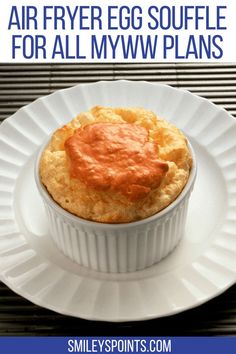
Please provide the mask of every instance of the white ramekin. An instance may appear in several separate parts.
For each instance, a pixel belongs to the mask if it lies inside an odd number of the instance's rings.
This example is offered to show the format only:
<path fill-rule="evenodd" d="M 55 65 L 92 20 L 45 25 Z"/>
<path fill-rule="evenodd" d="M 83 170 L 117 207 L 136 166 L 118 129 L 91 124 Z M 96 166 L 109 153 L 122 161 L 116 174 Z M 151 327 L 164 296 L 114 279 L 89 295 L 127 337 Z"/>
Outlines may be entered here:
<path fill-rule="evenodd" d="M 48 217 L 50 233 L 56 245 L 67 257 L 81 265 L 97 271 L 118 273 L 127 272 L 132 272 L 146 268 L 158 262 L 169 254 L 178 244 L 184 233 L 185 224 L 189 198 L 193 187 L 196 175 L 196 158 L 190 143 L 189 145 L 193 160 L 193 166 L 187 183 L 183 190 L 176 200 L 167 207 L 158 213 L 142 220 L 128 223 L 118 224 L 114 224 L 100 223 L 86 220 L 76 216 L 66 211 L 57 204 L 51 197 L 41 182 L 39 176 L 39 163 L 42 152 L 45 146 L 39 151 L 35 166 L 35 177 L 38 190 L 43 200 Z"/>

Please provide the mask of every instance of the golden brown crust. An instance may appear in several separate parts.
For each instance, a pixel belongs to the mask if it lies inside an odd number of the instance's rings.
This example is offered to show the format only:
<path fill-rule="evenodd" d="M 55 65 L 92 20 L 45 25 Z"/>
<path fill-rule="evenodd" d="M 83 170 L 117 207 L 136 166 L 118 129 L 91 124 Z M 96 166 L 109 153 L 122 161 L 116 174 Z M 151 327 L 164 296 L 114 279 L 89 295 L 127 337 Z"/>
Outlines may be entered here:
<path fill-rule="evenodd" d="M 187 146 L 186 139 L 179 129 L 167 122 L 156 117 L 153 112 L 139 108 L 114 108 L 97 106 L 92 108 L 89 112 L 79 114 L 77 117 L 54 133 L 47 147 L 43 153 L 40 164 L 40 175 L 43 183 L 55 201 L 65 209 L 74 214 L 88 220 L 110 223 L 116 223 L 129 222 L 145 218 L 154 214 L 161 210 L 174 201 L 180 193 L 187 182 L 192 164 L 192 158 Z M 160 186 L 149 193 L 143 200 L 131 201 L 119 192 L 109 191 L 100 191 L 89 188 L 77 179 L 70 176 L 69 169 L 69 163 L 64 148 L 64 144 L 67 138 L 71 136 L 78 127 L 96 122 L 132 123 L 140 125 L 146 128 L 149 132 L 150 139 L 157 141 L 159 147 L 158 158 L 168 163 L 169 169 Z"/>

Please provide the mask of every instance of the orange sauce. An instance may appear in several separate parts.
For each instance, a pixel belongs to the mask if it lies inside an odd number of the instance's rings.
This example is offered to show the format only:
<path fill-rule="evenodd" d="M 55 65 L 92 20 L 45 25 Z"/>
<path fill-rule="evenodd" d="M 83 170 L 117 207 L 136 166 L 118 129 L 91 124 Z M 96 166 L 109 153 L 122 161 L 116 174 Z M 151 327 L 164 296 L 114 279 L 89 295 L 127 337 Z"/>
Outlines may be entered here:
<path fill-rule="evenodd" d="M 168 163 L 158 160 L 158 146 L 156 142 L 150 141 L 148 131 L 143 127 L 135 124 L 121 123 L 94 123 L 82 127 L 76 130 L 73 136 L 67 139 L 65 143 L 65 150 L 70 162 L 70 173 L 72 178 L 77 178 L 87 186 L 97 190 L 105 191 L 110 190 L 120 192 L 133 202 L 142 199 L 153 189 L 159 186 L 168 169 Z"/>

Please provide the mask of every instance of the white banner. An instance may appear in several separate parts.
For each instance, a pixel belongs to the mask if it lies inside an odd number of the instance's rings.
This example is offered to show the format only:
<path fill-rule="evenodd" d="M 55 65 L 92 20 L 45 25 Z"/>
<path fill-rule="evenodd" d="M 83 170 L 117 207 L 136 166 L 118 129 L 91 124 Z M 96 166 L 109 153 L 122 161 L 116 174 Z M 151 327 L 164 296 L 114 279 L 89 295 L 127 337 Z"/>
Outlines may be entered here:
<path fill-rule="evenodd" d="M 149 62 L 230 62 L 236 61 L 236 47 L 235 43 L 236 29 L 236 0 L 159 0 L 103 0 L 72 0 L 68 1 L 62 0 L 41 1 L 31 0 L 2 0 L 0 4 L 0 62 L 24 63 L 37 62 Z"/>

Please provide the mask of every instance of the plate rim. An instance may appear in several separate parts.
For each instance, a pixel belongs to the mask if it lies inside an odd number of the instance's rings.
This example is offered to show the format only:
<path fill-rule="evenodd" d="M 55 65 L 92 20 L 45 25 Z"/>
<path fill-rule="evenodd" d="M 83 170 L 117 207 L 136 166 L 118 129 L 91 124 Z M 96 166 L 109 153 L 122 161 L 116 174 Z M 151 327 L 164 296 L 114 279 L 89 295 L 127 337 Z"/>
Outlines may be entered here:
<path fill-rule="evenodd" d="M 13 291 L 19 295 L 25 298 L 34 304 L 51 310 L 60 314 L 88 320 L 100 321 L 105 322 L 133 322 L 165 317 L 173 315 L 192 309 L 201 305 L 221 294 L 229 288 L 235 283 L 236 279 L 234 281 L 230 282 L 216 292 L 211 295 L 213 296 L 207 296 L 194 303 L 187 306 L 186 305 L 184 309 L 180 308 L 174 310 L 173 309 L 171 313 L 146 315 L 145 317 L 130 319 L 111 318 L 107 319 L 103 318 L 99 318 L 92 316 L 88 316 L 88 317 L 80 315 L 80 316 L 69 313 L 51 305 L 45 304 L 41 299 L 34 296 L 29 295 L 28 293 L 27 298 L 25 292 L 20 289 L 15 287 L 0 273 L 0 280 L 5 284 Z M 3 122 L 0 127 L 0 138 L 1 136 L 1 127 L 4 126 L 13 120 L 16 114 L 20 111 L 24 111 L 25 107 L 27 107 L 35 104 L 39 101 L 43 100 L 47 97 L 58 94 L 58 92 L 62 93 L 65 91 L 73 90 L 80 86 L 85 87 L 97 85 L 113 85 L 118 83 L 133 84 L 131 85 L 140 84 L 150 85 L 154 87 L 167 87 L 173 91 L 181 91 L 186 94 L 193 96 L 200 101 L 204 101 L 213 106 L 219 111 L 223 111 L 228 117 L 230 119 L 236 124 L 235 118 L 231 115 L 222 107 L 216 106 L 214 103 L 203 97 L 198 96 L 190 91 L 184 89 L 172 87 L 172 86 L 159 83 L 150 82 L 142 80 L 138 81 L 123 80 L 119 80 L 107 81 L 103 80 L 92 83 L 84 83 L 80 84 L 60 90 L 58 90 L 48 95 L 43 96 L 35 100 L 29 104 L 20 108 L 19 110 L 5 120 Z M 1 219 L 0 222 L 1 225 Z"/>

